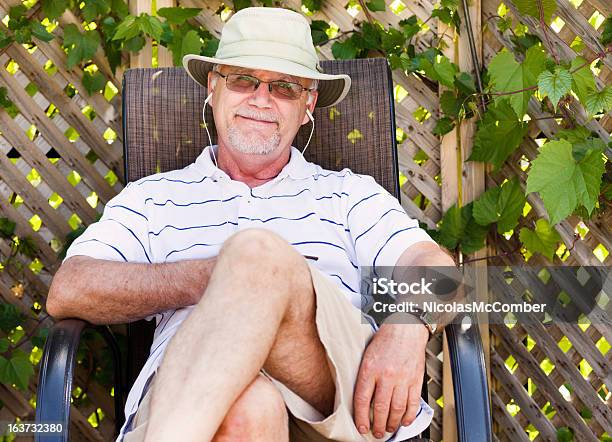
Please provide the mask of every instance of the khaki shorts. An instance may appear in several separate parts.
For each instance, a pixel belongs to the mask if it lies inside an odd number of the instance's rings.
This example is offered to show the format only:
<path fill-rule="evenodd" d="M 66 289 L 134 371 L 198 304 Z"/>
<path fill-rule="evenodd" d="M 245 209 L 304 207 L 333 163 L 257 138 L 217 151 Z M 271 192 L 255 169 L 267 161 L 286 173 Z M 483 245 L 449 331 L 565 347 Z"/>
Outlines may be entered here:
<path fill-rule="evenodd" d="M 264 373 L 278 389 L 283 397 L 289 412 L 290 438 L 291 442 L 346 441 L 378 441 L 372 434 L 362 435 L 357 431 L 353 419 L 353 392 L 363 352 L 374 333 L 371 325 L 362 320 L 361 312 L 351 304 L 347 296 L 323 274 L 311 266 L 311 272 L 317 303 L 316 320 L 319 336 L 334 370 L 333 374 L 336 390 L 334 412 L 324 419 L 316 409 L 280 382 Z M 134 417 L 130 432 L 123 437 L 125 442 L 143 442 L 151 398 L 152 385 L 149 385 Z M 389 438 L 392 434 L 388 432 L 382 440 Z"/>

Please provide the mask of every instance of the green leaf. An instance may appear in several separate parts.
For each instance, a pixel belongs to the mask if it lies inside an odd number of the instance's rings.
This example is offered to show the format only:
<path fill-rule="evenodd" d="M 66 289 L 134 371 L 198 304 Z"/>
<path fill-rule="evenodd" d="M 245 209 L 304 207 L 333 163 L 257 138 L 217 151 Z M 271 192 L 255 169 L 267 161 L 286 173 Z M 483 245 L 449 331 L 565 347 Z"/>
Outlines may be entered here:
<path fill-rule="evenodd" d="M 584 104 L 587 111 L 590 115 L 602 113 L 607 113 L 612 107 L 612 85 L 608 85 L 600 91 L 594 90 L 588 92 L 585 98 Z"/>
<path fill-rule="evenodd" d="M 85 33 L 81 34 L 75 24 L 69 24 L 64 29 L 64 40 L 63 44 L 68 50 L 67 67 L 71 68 L 82 61 L 88 60 L 92 58 L 100 44 L 100 37 L 97 31 L 85 31 Z"/>
<path fill-rule="evenodd" d="M 127 15 L 117 27 L 113 36 L 112 40 L 128 40 L 134 37 L 139 35 L 140 31 L 139 25 L 136 21 L 136 17 L 131 15 Z"/>
<path fill-rule="evenodd" d="M 41 328 L 40 328 L 36 336 L 33 336 L 31 339 L 32 345 L 34 345 L 40 348 L 44 348 L 45 343 L 49 333 L 49 329 L 45 327 Z"/>
<path fill-rule="evenodd" d="M 329 28 L 329 24 L 325 21 L 321 20 L 313 20 L 311 23 L 311 34 L 313 41 L 313 43 L 316 47 L 325 43 L 330 39 L 326 32 Z"/>
<path fill-rule="evenodd" d="M 382 43 L 381 35 L 383 31 L 380 26 L 371 24 L 368 22 L 363 22 L 362 24 L 363 40 L 365 48 L 374 50 L 379 49 Z"/>
<path fill-rule="evenodd" d="M 38 249 L 34 242 L 32 238 L 28 237 L 21 237 L 19 240 L 18 252 L 32 259 L 35 259 L 36 255 Z"/>
<path fill-rule="evenodd" d="M 456 72 L 458 71 L 457 67 L 445 56 L 441 55 L 437 55 L 433 62 L 425 58 L 421 58 L 421 66 L 425 73 L 429 78 L 442 84 L 448 87 L 453 87 Z"/>
<path fill-rule="evenodd" d="M 252 1 L 250 0 L 234 0 L 234 8 L 236 12 L 242 9 L 253 6 L 252 5 Z"/>
<path fill-rule="evenodd" d="M 541 8 L 542 10 L 543 16 L 545 23 L 549 24 L 551 21 L 552 15 L 556 12 L 557 6 L 556 0 L 511 0 L 516 6 L 521 14 L 532 16 L 539 20 L 541 15 Z"/>
<path fill-rule="evenodd" d="M 157 15 L 166 18 L 166 22 L 170 24 L 174 24 L 179 25 L 183 24 L 188 19 L 195 17 L 201 12 L 201 8 L 194 8 L 172 7 L 165 7 L 157 10 Z"/>
<path fill-rule="evenodd" d="M 48 42 L 54 39 L 54 35 L 48 32 L 44 26 L 39 22 L 38 21 L 34 21 L 31 28 L 32 30 L 32 35 L 37 38 L 43 41 Z"/>
<path fill-rule="evenodd" d="M 550 217 L 551 223 L 555 224 L 570 215 L 578 205 L 583 205 L 589 214 L 592 212 L 599 195 L 601 180 L 604 170 L 604 160 L 600 151 L 593 150 L 587 153 L 581 161 L 576 162 L 572 154 L 572 145 L 566 140 L 559 140 L 546 142 L 540 149 L 539 154 L 533 162 L 527 178 L 527 193 L 538 192 L 542 199 Z"/>
<path fill-rule="evenodd" d="M 612 43 L 612 16 L 608 16 L 601 27 L 601 31 L 602 33 L 600 41 L 602 45 L 606 46 Z"/>
<path fill-rule="evenodd" d="M 463 235 L 471 217 L 471 213 L 462 208 L 457 207 L 457 205 L 454 205 L 448 209 L 442 218 L 439 228 L 438 242 L 448 249 L 452 250 L 456 249 Z"/>
<path fill-rule="evenodd" d="M 440 223 L 439 229 L 435 236 L 437 241 L 442 245 L 450 250 L 460 247 L 464 253 L 469 254 L 483 248 L 488 228 L 477 224 L 472 216 L 472 203 L 459 208 L 455 205 L 448 209 L 444 215 Z"/>
<path fill-rule="evenodd" d="M 584 105 L 587 96 L 591 91 L 596 90 L 596 86 L 593 74 L 585 59 L 581 57 L 577 57 L 571 60 L 572 82 L 572 89 L 580 101 Z M 582 67 L 577 70 L 581 65 Z"/>
<path fill-rule="evenodd" d="M 335 59 L 354 59 L 357 54 L 357 49 L 353 42 L 350 38 L 342 42 L 336 41 L 332 46 L 332 53 Z"/>
<path fill-rule="evenodd" d="M 14 328 L 20 325 L 24 320 L 23 316 L 17 309 L 14 305 L 5 303 L 0 303 L 0 330 L 7 334 L 11 332 Z"/>
<path fill-rule="evenodd" d="M 385 0 L 373 0 L 366 2 L 366 6 L 372 11 L 374 12 L 381 11 L 385 11 L 386 7 L 386 5 Z"/>
<path fill-rule="evenodd" d="M 19 110 L 13 102 L 8 96 L 8 91 L 6 87 L 0 85 L 0 108 L 3 108 L 12 118 L 18 114 Z"/>
<path fill-rule="evenodd" d="M 488 190 L 473 203 L 473 216 L 476 222 L 482 226 L 486 226 L 497 221 L 497 229 L 498 233 L 502 234 L 515 228 L 526 201 L 525 195 L 520 186 L 518 179 L 516 177 L 511 180 L 504 183 L 500 186 Z"/>
<path fill-rule="evenodd" d="M 572 76 L 567 69 L 560 66 L 556 66 L 554 72 L 552 72 L 546 70 L 540 73 L 538 77 L 538 85 L 540 93 L 545 96 L 548 96 L 556 109 L 559 100 L 570 91 L 572 84 Z"/>
<path fill-rule="evenodd" d="M 476 86 L 473 77 L 469 74 L 465 72 L 458 72 L 455 78 L 454 84 L 457 89 L 461 92 L 465 94 L 471 94 L 476 93 Z"/>
<path fill-rule="evenodd" d="M 569 141 L 572 145 L 572 155 L 576 161 L 581 161 L 590 151 L 595 150 L 601 152 L 605 151 L 606 145 L 598 136 L 593 136 L 590 130 L 583 126 L 577 126 L 576 128 L 559 130 L 555 135 L 557 139 L 563 139 Z"/>
<path fill-rule="evenodd" d="M 93 94 L 95 92 L 100 92 L 104 88 L 106 84 L 106 80 L 103 74 L 99 72 L 95 72 L 93 75 L 88 72 L 84 72 L 83 77 L 83 85 L 89 95 Z"/>
<path fill-rule="evenodd" d="M 302 4 L 311 12 L 315 12 L 320 10 L 322 5 L 322 0 L 302 0 Z"/>
<path fill-rule="evenodd" d="M 111 9 L 116 16 L 121 20 L 122 20 L 129 14 L 129 10 L 128 6 L 124 0 L 111 0 Z"/>
<path fill-rule="evenodd" d="M 66 9 L 68 8 L 69 4 L 69 0 L 42 0 L 41 4 L 43 15 L 49 19 L 49 20 L 53 20 L 61 16 Z"/>
<path fill-rule="evenodd" d="M 606 144 L 600 138 L 596 137 L 589 137 L 584 140 L 577 142 L 572 145 L 572 155 L 576 161 L 580 161 L 587 155 L 592 151 L 605 152 Z"/>
<path fill-rule="evenodd" d="M 381 42 L 383 50 L 389 53 L 397 53 L 402 50 L 406 41 L 406 38 L 403 33 L 394 28 L 390 28 L 381 34 Z"/>
<path fill-rule="evenodd" d="M 84 5 L 82 10 L 83 18 L 87 21 L 92 21 L 99 16 L 109 14 L 111 6 L 108 0 L 84 0 Z"/>
<path fill-rule="evenodd" d="M 123 46 L 127 50 L 135 53 L 141 50 L 144 46 L 146 42 L 146 41 L 143 37 L 138 35 L 138 36 L 133 37 L 125 41 Z"/>
<path fill-rule="evenodd" d="M 455 119 L 458 115 L 461 107 L 461 102 L 458 98 L 453 91 L 444 91 L 440 98 L 440 106 L 445 115 Z"/>
<path fill-rule="evenodd" d="M 16 226 L 16 223 L 11 220 L 7 218 L 2 217 L 1 219 L 0 217 L 0 236 L 7 239 L 10 239 L 14 234 Z M 1 99 L 0 101 L 0 105 L 2 105 Z"/>
<path fill-rule="evenodd" d="M 175 65 L 179 66 L 181 65 L 183 56 L 187 54 L 200 54 L 203 44 L 198 33 L 194 30 L 189 30 L 183 37 L 181 43 L 181 48 L 179 52 L 179 59 L 175 61 Z"/>
<path fill-rule="evenodd" d="M 441 136 L 451 131 L 455 126 L 454 121 L 447 117 L 443 117 L 438 120 L 435 126 L 432 131 L 432 135 Z"/>
<path fill-rule="evenodd" d="M 502 100 L 489 107 L 485 113 L 482 120 L 478 124 L 478 128 L 476 133 L 472 152 L 468 160 L 473 161 L 480 161 L 494 164 L 496 169 L 499 169 L 504 162 L 516 149 L 520 144 L 527 131 L 527 123 L 519 121 L 514 111 L 507 100 Z"/>
<path fill-rule="evenodd" d="M 472 254 L 483 248 L 485 245 L 486 236 L 488 231 L 488 227 L 479 225 L 473 218 L 470 218 L 463 236 L 461 240 L 461 251 L 465 254 Z"/>
<path fill-rule="evenodd" d="M 0 381 L 5 384 L 10 385 L 15 384 L 20 390 L 28 390 L 29 380 L 34 373 L 34 368 L 27 355 L 22 350 L 15 350 L 10 360 L 0 356 Z"/>
<path fill-rule="evenodd" d="M 136 22 L 143 33 L 155 39 L 156 40 L 160 40 L 163 31 L 163 27 L 161 21 L 157 17 L 142 13 L 138 18 L 137 16 Z"/>
<path fill-rule="evenodd" d="M 560 442 L 572 442 L 574 439 L 574 431 L 567 427 L 562 427 L 557 430 L 557 441 Z"/>
<path fill-rule="evenodd" d="M 493 92 L 503 93 L 514 92 L 513 94 L 504 96 L 496 96 L 494 100 L 509 99 L 510 103 L 518 117 L 522 119 L 527 111 L 529 99 L 533 94 L 535 90 L 522 90 L 536 86 L 537 78 L 545 68 L 546 56 L 543 50 L 537 46 L 533 46 L 527 50 L 524 61 L 520 64 L 516 62 L 512 53 L 504 50 L 496 55 L 489 64 L 488 71 Z"/>
<path fill-rule="evenodd" d="M 5 338 L 0 338 L 0 353 L 4 353 L 9 349 L 10 345 L 8 338 L 3 337 Z"/>
<path fill-rule="evenodd" d="M 11 36 L 0 29 L 0 49 L 4 48 L 10 44 L 14 41 L 12 37 Z"/>
<path fill-rule="evenodd" d="M 533 253 L 540 253 L 551 261 L 557 248 L 557 245 L 561 238 L 555 229 L 554 230 L 546 219 L 539 219 L 536 223 L 535 232 L 525 227 L 521 228 L 519 235 L 519 239 L 527 250 Z"/>
<path fill-rule="evenodd" d="M 418 22 L 416 15 L 413 15 L 408 18 L 402 20 L 398 23 L 401 28 L 406 40 L 409 40 L 421 30 L 421 28 Z"/>

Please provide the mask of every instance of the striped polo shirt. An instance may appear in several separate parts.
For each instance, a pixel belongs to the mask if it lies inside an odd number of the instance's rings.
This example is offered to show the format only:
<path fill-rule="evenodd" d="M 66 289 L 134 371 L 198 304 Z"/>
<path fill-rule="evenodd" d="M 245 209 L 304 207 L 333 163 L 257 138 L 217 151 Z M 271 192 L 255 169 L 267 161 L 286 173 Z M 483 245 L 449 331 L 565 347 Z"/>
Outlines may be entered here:
<path fill-rule="evenodd" d="M 339 287 L 355 307 L 360 308 L 367 301 L 361 293 L 360 267 L 393 266 L 408 247 L 419 241 L 433 241 L 414 219 L 409 217 L 395 198 L 369 176 L 356 174 L 349 170 L 331 171 L 306 161 L 297 148 L 291 147 L 290 160 L 274 179 L 254 188 L 233 180 L 212 161 L 211 148 L 207 146 L 194 162 L 183 169 L 151 175 L 130 183 L 106 205 L 101 219 L 87 228 L 69 247 L 66 257 L 84 255 L 99 259 L 144 263 L 161 263 L 192 259 L 204 259 L 217 256 L 224 241 L 238 231 L 249 228 L 265 228 L 285 238 L 301 255 L 317 258 L 309 261 Z M 145 319 L 156 319 L 156 329 L 149 357 L 128 396 L 125 412 L 128 418 L 122 432 L 130 425 L 147 382 L 159 365 L 168 341 L 191 310 L 192 306 L 156 314 Z"/>

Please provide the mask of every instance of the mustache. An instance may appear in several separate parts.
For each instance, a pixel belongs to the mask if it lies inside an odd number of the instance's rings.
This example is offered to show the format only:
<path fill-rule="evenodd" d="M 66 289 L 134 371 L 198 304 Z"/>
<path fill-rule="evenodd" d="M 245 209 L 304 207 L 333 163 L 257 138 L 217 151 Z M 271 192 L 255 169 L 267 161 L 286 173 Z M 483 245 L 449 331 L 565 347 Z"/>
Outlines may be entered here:
<path fill-rule="evenodd" d="M 244 117 L 258 120 L 263 121 L 278 123 L 279 119 L 277 115 L 273 113 L 266 112 L 249 109 L 241 109 L 236 112 L 236 115 Z"/>

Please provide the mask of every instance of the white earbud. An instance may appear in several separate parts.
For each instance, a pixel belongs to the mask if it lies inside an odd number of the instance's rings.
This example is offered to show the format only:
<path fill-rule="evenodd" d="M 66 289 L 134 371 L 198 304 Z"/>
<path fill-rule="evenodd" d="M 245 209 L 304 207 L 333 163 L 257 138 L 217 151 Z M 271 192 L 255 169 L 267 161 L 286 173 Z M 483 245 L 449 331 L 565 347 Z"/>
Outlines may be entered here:
<path fill-rule="evenodd" d="M 306 109 L 306 113 L 310 121 L 314 123 L 314 118 L 312 114 L 308 108 Z"/>
<path fill-rule="evenodd" d="M 204 106 L 206 106 L 206 105 L 212 97 L 213 96 L 213 92 L 210 92 L 210 93 L 207 97 L 204 102 Z"/>

